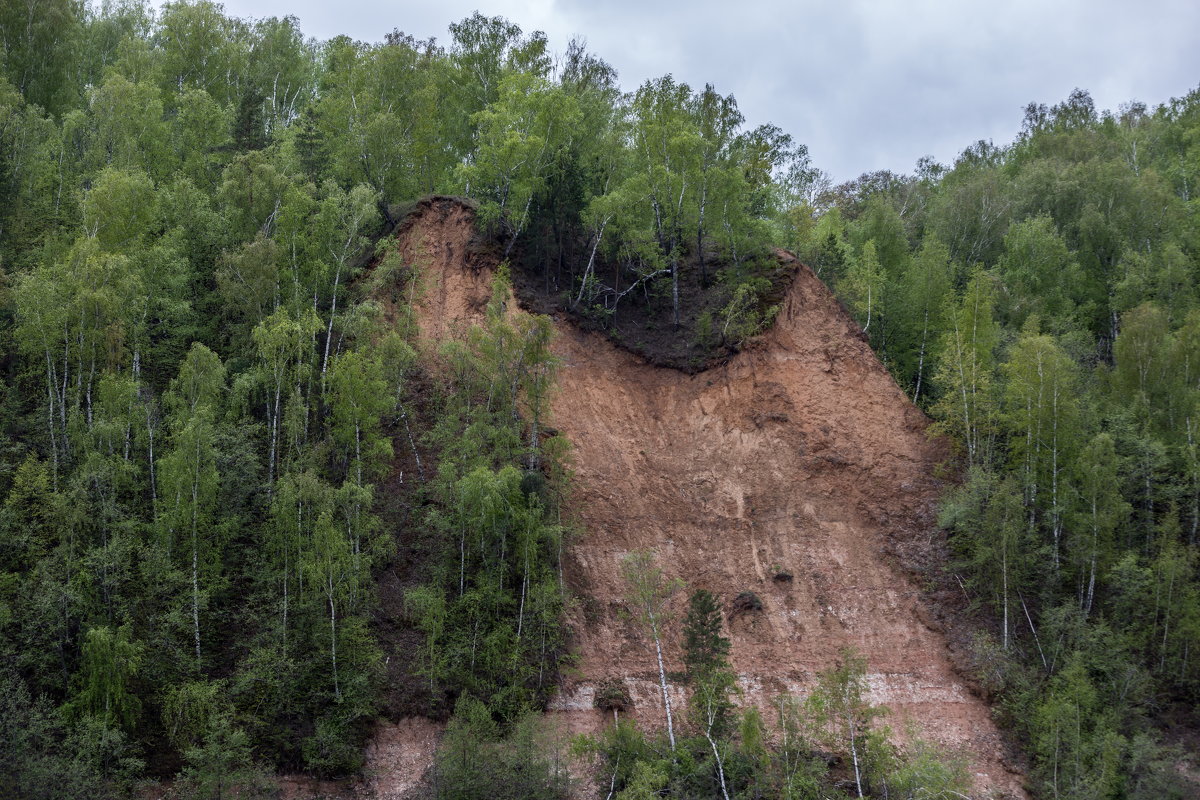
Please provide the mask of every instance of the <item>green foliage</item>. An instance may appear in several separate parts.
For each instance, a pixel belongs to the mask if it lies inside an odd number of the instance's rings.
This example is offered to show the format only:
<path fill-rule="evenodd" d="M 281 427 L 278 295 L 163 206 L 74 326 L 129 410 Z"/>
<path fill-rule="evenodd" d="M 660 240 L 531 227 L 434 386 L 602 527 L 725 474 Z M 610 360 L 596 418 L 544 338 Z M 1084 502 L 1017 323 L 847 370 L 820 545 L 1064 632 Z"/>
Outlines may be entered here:
<path fill-rule="evenodd" d="M 516 719 L 507 733 L 502 733 L 487 706 L 465 693 L 459 699 L 436 755 L 434 782 L 436 797 L 469 800 L 487 800 L 491 798 L 551 800 L 568 796 L 569 778 L 562 748 L 562 740 L 536 715 L 528 714 Z"/>
<path fill-rule="evenodd" d="M 650 800 L 655 797 L 660 797 L 668 783 L 668 772 L 663 764 L 644 761 L 638 761 L 635 767 L 633 773 L 623 789 L 615 797 L 619 800 Z"/>
<path fill-rule="evenodd" d="M 778 313 L 778 306 L 764 306 L 764 298 L 772 287 L 771 281 L 763 276 L 732 283 L 732 296 L 727 305 L 719 311 L 721 340 L 729 344 L 740 345 L 748 338 L 763 331 Z"/>
<path fill-rule="evenodd" d="M 807 697 L 782 696 L 776 700 L 777 718 L 772 726 L 753 708 L 747 708 L 721 728 L 707 723 L 710 695 L 698 685 L 691 696 L 688 715 L 696 724 L 696 735 L 680 738 L 673 750 L 663 734 L 647 735 L 624 719 L 594 736 L 578 738 L 572 748 L 577 757 L 593 759 L 595 781 L 609 796 L 640 798 L 667 797 L 775 797 L 799 800 L 856 796 L 954 799 L 971 790 L 971 782 L 961 758 L 941 752 L 913 730 L 908 731 L 908 746 L 902 749 L 889 742 L 890 730 L 875 723 L 884 711 L 865 702 L 865 660 L 847 651 L 838 665 L 818 675 L 818 683 Z M 829 752 L 842 757 L 853 788 L 844 789 L 846 772 L 835 767 Z M 708 672 L 708 681 L 725 674 L 726 690 L 733 677 L 726 669 Z"/>
<path fill-rule="evenodd" d="M 1048 216 L 1038 216 L 1013 225 L 1003 240 L 1005 251 L 998 263 L 998 270 L 1010 292 L 1011 306 L 1006 310 L 1007 324 L 1013 328 L 1020 328 L 1032 313 L 1059 331 L 1068 331 L 1078 327 L 1075 317 L 1082 295 L 1083 277 L 1065 242 L 1054 228 L 1053 220 Z"/>
<path fill-rule="evenodd" d="M 306 766 L 317 773 L 331 777 L 351 774 L 361 768 L 363 760 L 362 753 L 351 731 L 347 729 L 346 720 L 327 716 L 316 720 L 314 733 L 303 741 L 302 752 Z"/>
<path fill-rule="evenodd" d="M 357 765 L 364 720 L 373 716 L 382 657 L 366 621 L 374 602 L 371 575 L 392 550 L 376 515 L 373 487 L 388 456 L 387 416 L 402 399 L 403 351 L 393 346 L 375 355 L 369 337 L 342 328 L 338 307 L 377 219 L 375 192 L 353 180 L 343 186 L 300 179 L 292 125 L 316 101 L 317 53 L 291 18 L 245 22 L 225 16 L 219 4 L 168 3 L 156 22 L 140 4 L 36 8 L 39 28 L 5 45 L 0 91 L 2 160 L 0 244 L 6 267 L 0 299 L 0 362 L 5 370 L 2 443 L 15 433 L 24 446 L 0 471 L 0 649 L 47 708 L 59 708 L 23 758 L 62 774 L 61 796 L 103 796 L 137 778 L 146 744 L 187 765 L 181 790 L 201 797 L 258 790 L 260 771 L 250 753 L 297 764 L 316 725 L 321 745 L 311 752 L 312 768 L 339 773 Z M 26 54 L 40 32 L 53 37 Z M 18 796 L 40 792 L 23 781 Z"/>
<path fill-rule="evenodd" d="M 471 118 L 477 130 L 475 160 L 459 168 L 459 178 L 467 194 L 481 198 L 480 219 L 486 226 L 506 217 L 514 241 L 525 228 L 534 196 L 544 191 L 549 165 L 562 155 L 579 120 L 574 97 L 534 74 L 515 72 L 500 79 L 497 99 Z"/>
<path fill-rule="evenodd" d="M 991 606 L 1001 614 L 1003 648 L 1008 650 L 1010 632 L 1014 625 L 1019 594 L 1030 582 L 1030 567 L 1034 561 L 1027 553 L 1037 545 L 1029 540 L 1024 524 L 1019 486 L 1013 476 L 1003 479 L 987 469 L 973 469 L 968 474 L 967 481 L 957 490 L 946 497 L 941 508 L 941 525 L 955 534 L 953 543 L 971 573 L 971 579 L 975 587 L 988 598 Z"/>
<path fill-rule="evenodd" d="M 84 228 L 108 250 L 121 250 L 132 249 L 148 231 L 154 219 L 154 186 L 149 176 L 140 171 L 124 171 L 108 168 L 99 173 L 81 204 Z"/>
<path fill-rule="evenodd" d="M 669 300 L 670 318 L 676 330 L 700 317 L 706 321 L 695 329 L 700 346 L 737 346 L 772 320 L 776 311 L 764 300 L 778 276 L 759 266 L 771 261 L 769 219 L 788 212 L 779 201 L 785 194 L 774 179 L 781 174 L 794 177 L 802 174 L 807 152 L 772 125 L 741 132 L 743 120 L 733 96 L 721 97 L 710 84 L 700 93 L 668 76 L 644 83 L 632 97 L 609 113 L 609 128 L 592 132 L 570 154 L 590 161 L 563 164 L 564 189 L 583 194 L 574 218 L 553 223 L 569 225 L 587 241 L 577 266 L 570 267 L 574 308 L 611 323 L 623 298 L 639 287 L 650 305 L 649 289 Z M 722 280 L 712 308 L 690 307 L 689 294 L 703 297 L 718 275 Z M 549 185 L 542 206 L 543 213 L 556 216 L 566 201 Z M 576 245 L 559 241 L 547 250 L 574 252 Z M 721 337 L 714 337 L 713 311 L 721 311 Z M 616 267 L 612 279 L 601 277 L 600 262 Z"/>
<path fill-rule="evenodd" d="M 510 465 L 497 472 L 481 467 L 467 474 L 453 485 L 456 507 L 448 516 L 436 515 L 432 521 L 448 534 L 443 588 L 423 587 L 408 592 L 405 605 L 427 637 L 424 669 L 432 683 L 439 683 L 453 691 L 468 691 L 484 699 L 496 714 L 508 721 L 544 703 L 556 673 L 561 644 L 558 616 L 562 601 L 554 568 L 562 530 L 549 522 L 538 498 L 522 491 L 522 475 Z"/>
<path fill-rule="evenodd" d="M 722 634 L 722 620 L 719 603 L 715 595 L 707 590 L 700 589 L 691 593 L 687 612 L 683 621 L 683 636 L 684 660 L 689 677 L 698 679 L 713 671 L 728 667 L 727 659 L 731 648 L 730 640 Z"/>
<path fill-rule="evenodd" d="M 115 631 L 105 627 L 88 630 L 82 649 L 81 686 L 69 708 L 77 714 L 94 716 L 107 725 L 132 728 L 140 711 L 141 702 L 132 692 L 131 681 L 136 676 L 142 659 L 142 646 L 130 640 L 130 628 L 126 625 Z"/>
<path fill-rule="evenodd" d="M 889 797 L 899 797 L 908 800 L 956 800 L 964 796 L 971 790 L 971 779 L 965 759 L 955 757 L 939 750 L 914 732 L 910 732 L 904 758 L 888 776 L 886 785 Z"/>
<path fill-rule="evenodd" d="M 556 520 L 564 479 L 556 447 L 542 432 L 555 362 L 549 351 L 549 320 L 507 311 L 510 293 L 504 269 L 498 275 L 484 325 L 469 332 L 466 347 L 447 352 L 456 380 L 437 426 L 430 436 L 442 450 L 442 460 L 432 488 L 438 503 L 428 513 L 427 524 L 437 537 L 431 552 L 435 565 L 433 580 L 407 591 L 404 601 L 409 615 L 426 636 L 420 665 L 431 686 L 457 696 L 466 692 L 486 703 L 497 718 L 510 723 L 532 709 L 542 708 L 556 680 L 566 641 L 561 619 L 564 597 L 557 565 L 565 529 Z"/>
<path fill-rule="evenodd" d="M 5 673 L 0 694 L 0 726 L 7 734 L 0 745 L 0 789 L 6 796 L 50 800 L 54 798 L 103 798 L 116 796 L 116 792 L 107 784 L 101 770 L 73 745 L 71 729 L 45 698 L 35 699 L 24 682 L 10 673 Z"/>
<path fill-rule="evenodd" d="M 378 359 L 357 351 L 350 351 L 338 357 L 331 365 L 328 384 L 328 400 L 331 411 L 331 433 L 336 444 L 352 455 L 350 474 L 354 476 L 357 486 L 365 486 L 364 477 L 378 476 L 392 454 L 391 444 L 382 434 L 382 416 L 395 406 L 383 376 L 383 367 Z"/>
<path fill-rule="evenodd" d="M 896 291 L 899 301 L 892 308 L 907 310 L 907 315 L 897 314 L 902 320 L 896 327 L 894 338 L 896 345 L 888 348 L 888 356 L 894 372 L 905 386 L 911 385 L 913 401 L 918 403 L 928 390 L 930 368 L 934 348 L 945 330 L 952 300 L 955 265 L 951 262 L 949 248 L 934 235 L 924 237 L 920 250 L 911 259 L 910 268 L 900 277 Z"/>
<path fill-rule="evenodd" d="M 0 27 L 3 31 L 3 71 L 8 80 L 21 91 L 29 101 L 56 113 L 77 103 L 80 86 L 72 86 L 69 81 L 74 59 L 72 51 L 83 35 L 83 8 L 67 0 L 47 0 L 25 6 L 7 4 L 0 19 Z"/>
<path fill-rule="evenodd" d="M 187 765 L 181 773 L 182 783 L 186 795 L 199 800 L 220 800 L 236 787 L 238 797 L 267 798 L 274 795 L 271 777 L 253 763 L 248 738 L 242 730 L 234 727 L 228 716 L 216 715 L 210 719 L 205 728 L 202 740 L 183 752 Z"/>
<path fill-rule="evenodd" d="M 869 333 L 872 320 L 883 300 L 884 275 L 878 256 L 874 239 L 865 242 L 859 256 L 851 261 L 844 279 L 839 285 L 839 293 L 848 299 L 848 304 L 858 320 L 862 323 L 863 331 Z"/>
<path fill-rule="evenodd" d="M 213 720 L 223 714 L 228 714 L 229 710 L 224 694 L 227 687 L 220 681 L 195 681 L 171 687 L 162 703 L 164 728 L 172 743 L 182 750 L 201 743 Z"/>
<path fill-rule="evenodd" d="M 886 714 L 886 709 L 872 706 L 866 701 L 866 660 L 851 650 L 844 650 L 836 666 L 819 674 L 818 686 L 809 699 L 810 712 L 823 730 L 823 741 L 828 745 L 848 750 L 855 784 L 860 796 L 871 790 L 873 785 L 885 782 L 893 756 L 886 732 L 875 729 L 874 720 Z"/>
<path fill-rule="evenodd" d="M 670 320 L 689 347 L 735 349 L 771 322 L 780 275 L 768 245 L 788 244 L 838 291 L 897 380 L 954 441 L 968 471 L 941 509 L 965 589 L 996 624 L 975 658 L 1031 754 L 1038 791 L 1063 797 L 1166 797 L 1182 794 L 1153 722 L 1160 711 L 1195 707 L 1199 689 L 1200 327 L 1195 188 L 1200 176 L 1200 94 L 1101 114 L 1083 91 L 1052 107 L 1029 106 L 1022 135 L 1010 147 L 976 143 L 948 167 L 923 161 L 912 176 L 878 172 L 829 190 L 798 145 L 772 125 L 747 130 L 734 98 L 660 77 L 623 96 L 613 68 L 574 41 L 554 71 L 546 36 L 478 13 L 452 26 L 446 47 L 395 32 L 378 44 L 306 41 L 294 17 L 239 21 L 208 0 L 148 6 L 32 0 L 0 9 L 0 628 L 5 674 L 2 794 L 99 797 L 127 786 L 143 771 L 142 756 L 173 747 L 189 790 L 202 797 L 257 785 L 256 757 L 336 775 L 357 769 L 365 724 L 376 712 L 383 666 L 374 584 L 401 542 L 417 563 L 406 597 L 430 698 L 476 697 L 499 727 L 453 770 L 477 790 L 481 763 L 526 796 L 562 794 L 561 776 L 522 714 L 543 704 L 566 658 L 560 566 L 566 486 L 565 445 L 547 426 L 555 372 L 549 319 L 516 312 L 503 270 L 483 325 L 444 352 L 436 381 L 416 373 L 411 320 L 418 266 L 388 257 L 358 284 L 388 210 L 430 192 L 465 191 L 502 234 L 517 266 L 577 312 L 611 325 L 636 302 Z M 615 794 L 829 796 L 835 791 L 815 748 L 860 749 L 860 779 L 895 796 L 956 792 L 956 769 L 931 760 L 916 738 L 908 756 L 884 745 L 861 696 L 861 664 L 849 657 L 809 700 L 780 702 L 778 728 L 734 709 L 718 611 L 704 602 L 690 614 L 684 639 L 693 696 L 676 753 L 620 724 L 603 746 Z M 654 644 L 674 639 L 673 589 L 648 553 L 628 560 L 632 605 Z M 416 459 L 420 484 L 390 482 L 394 440 Z"/>
<path fill-rule="evenodd" d="M 966 477 L 943 498 L 941 516 L 957 558 L 953 569 L 972 603 L 992 614 L 994 633 L 980 638 L 976 656 L 981 679 L 1000 699 L 1009 721 L 1029 743 L 1038 792 L 1055 797 L 1128 797 L 1154 782 L 1167 797 L 1181 790 L 1152 764 L 1169 751 L 1156 736 L 1152 703 L 1181 709 L 1193 706 L 1200 680 L 1181 654 L 1193 646 L 1200 504 L 1195 470 L 1196 320 L 1194 201 L 1179 179 L 1178 161 L 1193 150 L 1196 92 L 1152 111 L 1136 103 L 1099 115 L 1086 92 L 1077 91 L 1061 105 L 1028 107 L 1024 134 L 1009 148 L 980 143 L 966 150 L 951 168 L 905 176 L 872 174 L 827 194 L 831 208 L 807 228 L 801 251 L 836 276 L 838 291 L 865 324 L 869 312 L 871 341 L 895 376 L 934 415 L 937 431 L 950 435 Z M 1156 203 L 1157 223 L 1144 214 L 1146 202 Z M 882 276 L 864 267 L 875 254 Z"/>
<path fill-rule="evenodd" d="M 957 308 L 952 310 L 950 322 L 941 340 L 934 380 L 941 390 L 941 396 L 934 410 L 940 426 L 955 437 L 966 449 L 969 464 L 987 463 L 990 458 L 996 415 L 996 400 L 994 387 L 995 351 L 1000 335 L 994 317 L 995 290 L 991 276 L 981 271 L 975 271 Z"/>

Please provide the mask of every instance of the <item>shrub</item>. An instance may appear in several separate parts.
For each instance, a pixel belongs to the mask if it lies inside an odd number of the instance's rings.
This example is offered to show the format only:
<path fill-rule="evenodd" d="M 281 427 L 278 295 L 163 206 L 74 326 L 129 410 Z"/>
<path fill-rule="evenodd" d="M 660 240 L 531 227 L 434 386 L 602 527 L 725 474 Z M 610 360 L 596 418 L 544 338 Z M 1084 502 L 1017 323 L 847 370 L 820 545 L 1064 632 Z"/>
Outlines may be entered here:
<path fill-rule="evenodd" d="M 731 617 L 744 613 L 759 611 L 763 610 L 763 604 L 761 598 L 753 591 L 746 590 L 739 593 L 733 600 L 732 606 Z"/>

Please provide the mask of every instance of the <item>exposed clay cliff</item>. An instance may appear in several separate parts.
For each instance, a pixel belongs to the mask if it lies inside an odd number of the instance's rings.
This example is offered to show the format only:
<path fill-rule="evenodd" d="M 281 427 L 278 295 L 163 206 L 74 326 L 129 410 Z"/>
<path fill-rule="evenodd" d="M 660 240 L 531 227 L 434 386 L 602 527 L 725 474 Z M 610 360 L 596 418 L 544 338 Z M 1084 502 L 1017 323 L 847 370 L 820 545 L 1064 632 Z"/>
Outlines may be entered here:
<path fill-rule="evenodd" d="M 562 360 L 552 422 L 574 444 L 575 504 L 581 530 L 566 552 L 566 578 L 579 598 L 570 621 L 580 659 L 577 679 L 563 686 L 551 709 L 571 730 L 588 731 L 610 722 L 593 704 L 595 687 L 610 678 L 624 679 L 633 692 L 636 717 L 654 726 L 663 719 L 654 663 L 643 636 L 622 615 L 620 560 L 630 550 L 653 548 L 667 573 L 717 594 L 727 605 L 745 590 L 758 595 L 763 608 L 729 616 L 732 657 L 746 702 L 766 709 L 781 692 L 805 692 L 819 671 L 834 664 L 842 647 L 853 646 L 867 658 L 872 701 L 889 707 L 894 730 L 911 720 L 932 740 L 966 751 L 979 788 L 1022 795 L 1021 776 L 1004 765 L 1004 745 L 984 703 L 954 671 L 946 640 L 918 588 L 890 553 L 932 539 L 933 509 L 939 488 L 934 469 L 946 454 L 926 433 L 928 421 L 905 397 L 859 334 L 852 319 L 810 269 L 799 264 L 774 327 L 726 363 L 693 376 L 649 365 L 599 336 L 557 321 L 556 352 Z M 454 200 L 428 201 L 398 234 L 402 254 L 421 271 L 417 317 L 422 339 L 429 344 L 463 334 L 482 314 L 490 293 L 492 271 L 472 250 L 473 214 Z"/>

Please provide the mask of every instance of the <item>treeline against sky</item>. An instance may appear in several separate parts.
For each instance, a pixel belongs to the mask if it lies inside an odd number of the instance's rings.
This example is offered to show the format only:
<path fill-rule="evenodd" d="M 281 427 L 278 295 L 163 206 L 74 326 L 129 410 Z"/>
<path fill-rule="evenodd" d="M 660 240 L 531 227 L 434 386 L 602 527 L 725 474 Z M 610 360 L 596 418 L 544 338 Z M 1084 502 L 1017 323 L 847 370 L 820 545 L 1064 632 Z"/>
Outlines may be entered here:
<path fill-rule="evenodd" d="M 473 697 L 504 730 L 544 704 L 564 657 L 561 499 L 565 483 L 561 444 L 538 423 L 553 376 L 548 319 L 504 314 L 504 280 L 483 326 L 441 355 L 433 373 L 416 360 L 410 306 L 417 270 L 379 239 L 417 197 L 438 193 L 469 196 L 477 206 L 485 242 L 602 326 L 631 291 L 679 319 L 696 316 L 685 289 L 698 269 L 717 304 L 708 317 L 709 339 L 741 340 L 767 321 L 760 309 L 781 200 L 807 186 L 806 152 L 772 126 L 744 130 L 733 99 L 663 78 L 623 95 L 611 67 L 576 43 L 554 56 L 544 36 L 478 14 L 452 26 L 445 47 L 392 32 L 379 44 L 306 40 L 294 18 L 243 21 L 210 2 L 89 6 L 66 0 L 0 6 L 0 524 L 0 717 L 11 736 L 0 752 L 0 790 L 18 796 L 93 797 L 126 791 L 144 777 L 178 777 L 180 790 L 207 797 L 265 787 L 272 766 L 340 776 L 361 766 L 363 738 L 381 708 L 448 717 L 458 697 Z M 404 571 L 402 609 L 408 633 L 387 641 L 376 579 Z M 389 686 L 393 659 L 406 665 L 408 681 Z"/>
<path fill-rule="evenodd" d="M 1197 699 L 1198 597 L 1200 302 L 1197 292 L 1198 97 L 1099 115 L 1086 94 L 1027 111 L 1024 132 L 1012 146 L 973 145 L 950 168 L 924 161 L 911 176 L 879 172 L 834 188 L 810 165 L 805 149 L 772 125 L 746 129 L 734 98 L 662 77 L 625 94 L 610 66 L 574 41 L 557 55 L 543 36 L 478 14 L 452 26 L 445 45 L 393 31 L 376 44 L 305 39 L 295 18 L 238 21 L 211 2 L 88 6 L 69 0 L 28 0 L 0 5 L 0 645 L 0 720 L 14 735 L 0 750 L 2 789 L 21 796 L 96 796 L 123 791 L 145 775 L 174 776 L 201 797 L 263 784 L 268 765 L 341 775 L 359 768 L 363 736 L 382 706 L 389 660 L 375 581 L 402 549 L 410 563 L 402 610 L 415 635 L 404 708 L 456 719 L 441 763 L 445 792 L 467 796 L 479 763 L 547 765 L 523 715 L 542 706 L 566 660 L 558 557 L 564 536 L 565 446 L 541 422 L 554 371 L 546 319 L 504 313 L 505 275 L 484 323 L 431 370 L 417 360 L 409 306 L 416 268 L 378 240 L 419 196 L 462 194 L 477 205 L 484 245 L 564 310 L 603 328 L 638 315 L 694 346 L 689 357 L 727 351 L 768 324 L 781 275 L 769 246 L 790 247 L 839 293 L 899 382 L 954 440 L 965 477 L 942 509 L 964 589 L 992 626 L 975 643 L 978 677 L 1027 746 L 1040 794 L 1055 797 L 1163 797 L 1174 791 L 1164 721 L 1187 721 Z M 828 768 L 810 760 L 838 716 L 780 711 L 779 731 L 731 712 L 721 652 L 691 690 L 714 714 L 689 717 L 688 762 L 621 725 L 588 751 L 610 766 L 615 790 L 800 797 L 837 790 Z M 882 759 L 856 786 L 923 789 L 903 760 Z M 851 653 L 828 686 L 860 688 Z M 874 711 L 860 703 L 842 718 L 868 731 Z M 805 745 L 762 744 L 814 724 Z M 555 766 L 536 791 L 562 792 Z"/>
<path fill-rule="evenodd" d="M 977 675 L 1028 748 L 1039 796 L 1080 798 L 1172 796 L 1158 724 L 1194 724 L 1200 679 L 1200 585 L 1197 574 L 1200 519 L 1200 297 L 1197 292 L 1200 205 L 1195 195 L 1200 172 L 1200 93 L 1151 109 L 1137 102 L 1100 114 L 1087 93 L 1077 91 L 1059 105 L 1027 107 L 1021 136 L 1006 148 L 982 141 L 966 149 L 950 168 L 924 161 L 913 174 L 872 173 L 823 193 L 814 210 L 798 209 L 792 243 L 853 311 L 897 381 L 954 441 L 965 476 L 943 502 L 942 524 L 950 531 L 955 573 L 975 604 L 992 612 L 993 629 L 975 642 Z"/>

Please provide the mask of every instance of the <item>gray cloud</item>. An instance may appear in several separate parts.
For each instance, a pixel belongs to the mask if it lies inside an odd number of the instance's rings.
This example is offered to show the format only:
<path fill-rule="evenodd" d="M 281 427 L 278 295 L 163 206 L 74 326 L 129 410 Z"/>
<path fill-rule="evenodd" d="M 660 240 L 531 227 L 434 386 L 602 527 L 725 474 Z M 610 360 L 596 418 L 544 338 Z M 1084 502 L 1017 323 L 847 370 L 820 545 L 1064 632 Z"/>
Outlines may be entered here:
<path fill-rule="evenodd" d="M 815 163 L 841 181 L 873 168 L 908 172 L 923 154 L 948 163 L 966 146 L 981 138 L 1006 143 L 1017 133 L 1026 102 L 1059 103 L 1075 86 L 1089 90 L 1101 109 L 1135 99 L 1153 105 L 1186 93 L 1200 84 L 1200 5 L 1191 0 L 1151 0 L 1138 4 L 1108 0 L 1008 0 L 983 3 L 966 0 L 849 0 L 842 2 L 731 2 L 724 0 L 657 3 L 640 0 L 496 0 L 479 11 L 506 16 L 527 30 L 544 29 L 558 50 L 574 35 L 585 36 L 591 49 L 616 66 L 626 89 L 668 72 L 696 87 L 711 81 L 722 93 L 734 92 L 749 123 L 773 122 L 809 146 Z M 323 39 L 342 33 L 373 42 L 394 28 L 446 42 L 448 24 L 473 12 L 478 3 L 449 0 L 436 5 L 358 0 L 323 3 L 301 0 L 229 0 L 226 12 L 240 16 L 297 15 L 306 34 Z"/>

